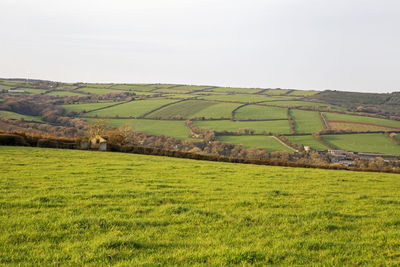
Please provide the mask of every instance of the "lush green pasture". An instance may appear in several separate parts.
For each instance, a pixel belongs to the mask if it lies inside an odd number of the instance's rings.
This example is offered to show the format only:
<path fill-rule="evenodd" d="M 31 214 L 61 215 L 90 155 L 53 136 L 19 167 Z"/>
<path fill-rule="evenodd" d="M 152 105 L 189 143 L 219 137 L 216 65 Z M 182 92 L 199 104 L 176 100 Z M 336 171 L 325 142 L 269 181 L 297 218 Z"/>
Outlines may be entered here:
<path fill-rule="evenodd" d="M 118 90 L 114 89 L 101 88 L 97 88 L 85 87 L 86 88 L 82 88 L 75 90 L 78 92 L 83 92 L 97 95 L 101 95 L 106 94 L 112 92 L 118 92 Z"/>
<path fill-rule="evenodd" d="M 92 116 L 96 115 L 100 117 L 112 117 L 116 116 L 123 117 L 137 117 L 153 110 L 162 106 L 166 104 L 172 103 L 178 101 L 173 99 L 169 99 L 153 98 L 155 99 L 143 100 L 137 100 L 133 101 L 113 107 L 101 110 L 88 113 L 87 115 Z"/>
<path fill-rule="evenodd" d="M 291 92 L 287 95 L 294 96 L 309 96 L 314 95 L 318 93 L 319 93 L 319 91 L 305 90 L 298 90 Z"/>
<path fill-rule="evenodd" d="M 131 119 L 111 119 L 106 121 L 106 125 L 107 124 L 114 127 L 119 127 L 127 123 L 136 131 L 145 133 L 151 135 L 163 135 L 172 137 L 183 140 L 187 140 L 192 139 L 189 137 L 190 133 L 184 121 L 174 121 L 170 120 L 166 121 L 158 120 Z"/>
<path fill-rule="evenodd" d="M 23 91 L 28 92 L 32 94 L 38 94 L 46 92 L 48 90 L 42 89 L 26 88 L 19 88 L 16 90 L 25 90 Z M 1 89 L 1 85 L 0 87 Z"/>
<path fill-rule="evenodd" d="M 208 100 L 229 101 L 234 101 L 243 103 L 247 103 L 260 102 L 267 101 L 282 100 L 286 98 L 278 97 L 271 97 L 263 95 L 251 94 L 233 94 L 231 95 L 209 95 L 205 96 L 199 95 L 199 98 Z"/>
<path fill-rule="evenodd" d="M 264 92 L 264 94 L 273 95 L 284 95 L 288 93 L 288 92 L 292 90 L 286 89 L 268 89 L 268 90 Z"/>
<path fill-rule="evenodd" d="M 56 265 L 79 266 L 166 266 L 255 265 L 348 266 L 357 265 L 380 266 L 398 266 L 400 262 L 399 252 L 400 242 L 399 220 L 400 214 L 400 181 L 395 174 L 367 173 L 220 163 L 118 153 L 109 153 L 32 148 L 0 147 L 0 265 L 43 266 Z"/>
<path fill-rule="evenodd" d="M 274 134 L 279 133 L 285 134 L 290 133 L 290 129 L 288 121 L 281 120 L 275 121 L 237 121 L 221 120 L 216 121 L 195 121 L 194 123 L 197 127 L 202 128 L 206 128 L 214 130 L 218 132 L 228 131 L 231 132 L 236 132 L 242 129 L 249 128 L 255 130 L 255 133 L 260 133 L 264 132 L 268 133 L 270 132 Z"/>
<path fill-rule="evenodd" d="M 323 114 L 327 120 L 335 120 L 346 121 L 355 122 L 368 123 L 381 125 L 395 127 L 400 127 L 400 122 L 386 119 L 374 118 L 373 117 L 359 116 L 343 114 L 333 113 L 328 113 L 324 112 Z"/>
<path fill-rule="evenodd" d="M 122 102 L 100 102 L 98 103 L 91 103 L 77 104 L 73 104 L 63 105 L 63 109 L 64 108 L 68 111 L 73 111 L 77 112 L 84 111 L 89 112 L 89 111 L 97 109 L 102 108 L 120 103 Z"/>
<path fill-rule="evenodd" d="M 148 115 L 149 118 L 160 118 L 164 119 L 173 118 L 187 118 L 191 115 L 200 111 L 203 109 L 216 104 L 216 102 L 197 100 L 188 100 L 167 106 Z"/>
<path fill-rule="evenodd" d="M 341 135 L 324 135 L 323 138 L 325 141 L 341 149 L 357 152 L 370 152 L 374 153 L 395 154 L 400 154 L 400 145 L 396 145 L 392 140 L 382 134 L 345 134 Z"/>
<path fill-rule="evenodd" d="M 308 111 L 293 109 L 291 109 L 290 112 L 294 122 L 294 125 L 296 133 L 314 133 L 319 131 L 323 129 L 323 123 L 319 115 L 316 111 Z"/>
<path fill-rule="evenodd" d="M 221 103 L 217 103 L 214 105 L 209 106 L 191 115 L 190 118 L 201 118 L 203 117 L 207 119 L 213 118 L 217 119 L 222 118 L 229 119 L 231 116 L 232 111 L 237 107 L 241 105 L 242 104 L 231 103 L 227 103 L 219 102 Z"/>
<path fill-rule="evenodd" d="M 0 110 L 0 117 L 10 118 L 11 119 L 23 119 L 26 121 L 31 121 L 42 122 L 41 118 L 39 116 L 35 116 L 25 115 L 13 112 L 8 111 Z"/>
<path fill-rule="evenodd" d="M 165 96 L 163 97 L 175 98 L 186 99 L 195 98 L 198 96 L 193 94 L 176 93 L 168 93 L 162 96 Z"/>
<path fill-rule="evenodd" d="M 242 93 L 245 94 L 252 94 L 260 92 L 263 89 L 251 88 L 229 88 L 219 87 L 215 88 L 208 91 L 221 93 L 228 94 Z"/>
<path fill-rule="evenodd" d="M 265 104 L 287 107 L 299 107 L 303 106 L 306 107 L 310 106 L 317 107 L 322 107 L 326 108 L 330 105 L 313 102 L 311 102 L 292 100 L 287 100 L 289 101 L 283 100 L 279 100 L 279 98 L 277 102 L 273 100 L 265 102 Z"/>
<path fill-rule="evenodd" d="M 220 141 L 234 144 L 239 145 L 241 145 L 248 148 L 257 148 L 266 150 L 268 152 L 282 151 L 293 152 L 293 149 L 291 149 L 283 145 L 278 141 L 274 138 L 269 136 L 218 136 L 217 140 Z"/>
<path fill-rule="evenodd" d="M 292 143 L 300 145 L 308 146 L 316 150 L 326 150 L 330 149 L 318 141 L 311 135 L 306 135 L 304 136 L 286 136 L 287 139 Z"/>
<path fill-rule="evenodd" d="M 0 90 L 9 90 L 15 88 L 15 86 L 13 85 L 0 84 Z"/>
<path fill-rule="evenodd" d="M 56 96 L 84 96 L 83 94 L 69 91 L 53 91 L 48 93 L 47 94 L 47 95 Z"/>
<path fill-rule="evenodd" d="M 235 115 L 235 119 L 239 120 L 254 119 L 287 119 L 286 109 L 284 108 L 273 107 L 265 106 L 250 105 L 246 105 L 236 110 Z"/>

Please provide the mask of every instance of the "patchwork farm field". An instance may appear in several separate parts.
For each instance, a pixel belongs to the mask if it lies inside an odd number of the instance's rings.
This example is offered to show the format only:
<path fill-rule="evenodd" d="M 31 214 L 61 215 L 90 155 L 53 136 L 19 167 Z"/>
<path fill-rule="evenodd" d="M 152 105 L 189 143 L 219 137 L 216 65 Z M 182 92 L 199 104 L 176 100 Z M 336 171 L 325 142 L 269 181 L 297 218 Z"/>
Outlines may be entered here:
<path fill-rule="evenodd" d="M 25 115 L 13 112 L 0 110 L 0 116 L 12 119 L 23 119 L 26 121 L 33 121 L 40 122 L 42 121 L 40 117 L 38 116 L 33 116 Z"/>
<path fill-rule="evenodd" d="M 400 102 L 396 96 L 377 94 L 344 94 L 336 92 L 283 89 L 241 88 L 220 87 L 208 85 L 152 84 L 75 83 L 50 83 L 46 88 L 39 82 L 35 83 L 24 80 L 0 80 L 0 91 L 12 89 L 25 91 L 25 93 L 9 93 L 14 97 L 42 97 L 60 102 L 60 107 L 65 109 L 64 116 L 89 120 L 96 118 L 103 119 L 111 119 L 108 124 L 116 127 L 133 122 L 135 130 L 152 135 L 164 135 L 187 141 L 191 133 L 184 121 L 189 119 L 195 127 L 214 130 L 219 139 L 230 139 L 219 136 L 224 132 L 233 132 L 239 137 L 231 139 L 247 145 L 253 144 L 258 148 L 279 150 L 282 146 L 269 146 L 258 140 L 270 140 L 271 135 L 284 135 L 295 144 L 301 143 L 319 150 L 324 150 L 328 148 L 314 139 L 310 134 L 319 133 L 325 136 L 326 130 L 338 134 L 327 138 L 332 141 L 332 145 L 344 150 L 357 151 L 368 150 L 380 153 L 386 153 L 398 151 L 400 145 L 395 142 L 385 142 L 384 146 L 380 146 L 381 135 L 369 137 L 367 142 L 358 145 L 350 138 L 347 142 L 339 134 L 344 131 L 356 133 L 377 132 L 400 133 L 400 123 L 395 116 L 386 116 L 387 119 L 371 117 L 366 113 L 354 113 L 354 109 L 348 109 L 341 104 L 341 99 L 347 103 L 351 97 L 359 97 L 364 101 L 391 99 L 385 107 L 385 115 L 400 108 L 396 103 Z M 29 114 L 8 114 L 14 104 L 10 105 L 2 108 L 1 117 L 16 119 L 23 118 L 28 121 L 32 119 Z M 289 107 L 294 129 L 291 130 L 287 113 Z M 195 133 L 198 141 L 202 141 L 203 135 Z M 318 113 L 322 112 L 327 128 Z M 306 134 L 310 136 L 294 136 L 299 134 Z M 263 137 L 254 136 L 254 134 L 263 135 Z M 380 109 L 382 105 L 375 108 Z"/>
<path fill-rule="evenodd" d="M 121 102 L 100 102 L 98 103 L 93 103 L 77 104 L 73 104 L 63 105 L 63 108 L 67 110 L 65 111 L 73 111 L 77 112 L 84 111 L 88 112 L 93 110 L 103 108 L 117 104 L 123 103 Z"/>
<path fill-rule="evenodd" d="M 258 148 L 263 149 L 268 152 L 281 151 L 294 152 L 294 150 L 287 147 L 282 144 L 274 138 L 269 136 L 220 136 L 216 139 L 219 141 L 230 143 L 243 146 L 249 148 L 257 147 Z"/>
<path fill-rule="evenodd" d="M 379 153 L 400 155 L 400 146 L 395 144 L 392 140 L 382 134 L 372 134 L 353 134 L 331 135 L 324 135 L 323 138 L 325 141 L 331 144 L 340 149 L 345 149 L 356 152 L 366 152 Z"/>
<path fill-rule="evenodd" d="M 400 129 L 400 121 L 396 121 L 378 118 L 351 115 L 335 113 L 325 113 L 324 111 L 323 116 L 325 116 L 326 120 L 330 121 L 331 120 L 338 121 L 355 122 L 368 124 L 379 125 L 385 126 L 396 127 Z"/>
<path fill-rule="evenodd" d="M 241 107 L 235 111 L 235 114 L 234 119 L 239 120 L 244 120 L 251 119 L 255 120 L 270 119 L 288 119 L 285 108 L 272 107 L 266 106 L 250 105 L 246 105 L 242 107 Z"/>
<path fill-rule="evenodd" d="M 219 120 L 214 121 L 194 121 L 195 126 L 201 128 L 205 128 L 214 130 L 218 132 L 228 131 L 231 132 L 237 132 L 241 129 L 251 129 L 255 131 L 255 133 L 263 133 L 263 132 L 267 133 L 271 132 L 272 133 L 289 133 L 290 129 L 288 121 L 283 120 L 271 121 L 241 121 Z"/>
<path fill-rule="evenodd" d="M 399 266 L 400 233 L 398 229 L 400 213 L 400 181 L 397 174 L 367 173 L 221 163 L 129 154 L 16 147 L 0 147 L 0 265 L 37 265 L 144 266 L 195 265 L 199 266 L 256 265 L 348 266 L 352 265 Z"/>
<path fill-rule="evenodd" d="M 304 135 L 302 136 L 287 136 L 286 138 L 291 142 L 295 144 L 300 145 L 308 146 L 316 150 L 328 150 L 329 148 L 324 145 L 317 140 L 311 135 Z"/>
<path fill-rule="evenodd" d="M 184 121 L 174 121 L 170 120 L 166 121 L 162 121 L 139 119 L 132 119 L 128 120 L 122 119 L 110 119 L 106 120 L 106 124 L 115 127 L 120 127 L 125 124 L 129 125 L 136 131 L 145 133 L 151 135 L 164 135 L 173 137 L 178 139 L 185 140 L 190 140 L 189 136 L 190 132 L 186 126 Z"/>
<path fill-rule="evenodd" d="M 318 113 L 319 112 L 312 111 L 308 111 L 292 109 L 290 112 L 294 122 L 294 126 L 296 133 L 314 133 L 319 131 L 323 129 L 323 123 Z"/>
<path fill-rule="evenodd" d="M 143 115 L 156 109 L 164 105 L 176 102 L 178 100 L 168 99 L 151 99 L 147 100 L 137 100 L 126 103 L 113 107 L 92 112 L 87 113 L 88 116 L 100 116 L 98 117 L 106 116 L 113 117 L 117 116 L 122 117 L 137 117 Z"/>

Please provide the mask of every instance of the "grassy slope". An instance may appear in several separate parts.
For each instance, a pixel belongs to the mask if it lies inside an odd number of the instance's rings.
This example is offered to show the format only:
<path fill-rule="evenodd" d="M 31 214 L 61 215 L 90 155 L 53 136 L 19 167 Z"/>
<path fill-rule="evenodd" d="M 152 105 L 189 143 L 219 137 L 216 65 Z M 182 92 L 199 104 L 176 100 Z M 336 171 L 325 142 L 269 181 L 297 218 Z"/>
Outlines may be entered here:
<path fill-rule="evenodd" d="M 329 148 L 319 142 L 311 135 L 306 135 L 304 136 L 286 136 L 286 138 L 290 141 L 295 144 L 301 145 L 302 144 L 305 146 L 309 146 L 314 149 L 319 150 L 328 150 Z"/>
<path fill-rule="evenodd" d="M 285 108 L 272 107 L 262 106 L 251 105 L 247 105 L 235 111 L 235 119 L 239 120 L 252 119 L 287 119 L 286 110 Z"/>
<path fill-rule="evenodd" d="M 229 119 L 233 110 L 241 104 L 231 103 L 217 103 L 217 104 L 207 107 L 198 112 L 195 113 L 190 116 L 190 118 L 198 118 L 203 117 L 207 119 L 212 118 L 218 118 L 216 119 L 222 118 Z"/>
<path fill-rule="evenodd" d="M 329 120 L 336 120 L 345 121 L 356 122 L 369 123 L 388 126 L 399 127 L 400 127 L 400 123 L 399 121 L 395 121 L 384 119 L 370 117 L 360 116 L 342 114 L 334 113 L 323 113 L 326 119 Z"/>
<path fill-rule="evenodd" d="M 148 100 L 137 100 L 127 103 L 123 104 L 113 107 L 93 112 L 88 113 L 87 116 L 92 116 L 96 115 L 101 117 L 104 116 L 108 116 L 112 117 L 116 115 L 123 117 L 131 117 L 129 116 L 136 117 L 142 115 L 155 109 L 163 105 L 170 103 L 176 102 L 178 100 L 170 99 L 152 99 Z"/>
<path fill-rule="evenodd" d="M 269 97 L 269 96 L 253 94 L 254 95 L 248 94 L 241 94 L 223 95 L 219 95 L 215 94 L 217 95 L 209 95 L 205 96 L 199 95 L 198 99 L 199 98 L 209 100 L 231 101 L 235 101 L 245 103 L 255 102 L 268 101 L 281 100 L 286 98 L 278 97 Z"/>
<path fill-rule="evenodd" d="M 161 118 L 163 119 L 168 118 L 172 118 L 177 116 L 185 118 L 188 118 L 190 115 L 200 111 L 205 108 L 216 104 L 216 102 L 205 101 L 193 100 L 188 100 L 174 104 L 168 106 L 150 114 L 146 117 L 153 118 Z"/>
<path fill-rule="evenodd" d="M 121 102 L 100 102 L 98 103 L 89 103 L 79 104 L 75 104 L 61 105 L 68 111 L 74 111 L 78 112 L 84 110 L 88 111 L 96 109 L 105 107 L 119 103 Z"/>
<path fill-rule="evenodd" d="M 227 131 L 234 132 L 241 128 L 248 128 L 255 129 L 256 133 L 260 133 L 263 131 L 275 133 L 290 133 L 290 129 L 288 121 L 278 120 L 280 121 L 235 121 L 221 120 L 219 121 L 195 121 L 194 124 L 198 127 L 203 128 L 207 128 L 212 129 L 216 131 L 221 132 L 225 130 Z"/>
<path fill-rule="evenodd" d="M 290 110 L 292 117 L 294 121 L 294 125 L 296 133 L 314 133 L 319 131 L 323 129 L 323 124 L 317 112 L 315 111 L 311 111 L 297 110 L 294 109 Z"/>
<path fill-rule="evenodd" d="M 132 126 L 135 130 L 139 132 L 143 132 L 150 135 L 161 135 L 170 136 L 178 139 L 185 140 L 190 140 L 189 136 L 190 132 L 186 126 L 184 121 L 161 121 L 149 120 L 131 119 L 133 120 L 127 119 L 111 119 L 106 121 L 106 124 L 111 125 L 109 126 L 119 127 L 126 123 Z"/>
<path fill-rule="evenodd" d="M 219 163 L 127 154 L 9 147 L 0 147 L 0 162 L 7 162 L 7 166 L 0 164 L 0 264 L 9 265 L 118 265 L 122 266 L 131 265 L 230 265 L 235 264 L 314 265 L 341 266 L 357 264 L 374 266 L 399 264 L 398 249 L 400 245 L 399 219 L 400 183 L 397 174 L 366 173 Z"/>
<path fill-rule="evenodd" d="M 342 135 L 324 135 L 323 139 L 341 149 L 358 152 L 368 152 L 390 154 L 400 154 L 400 146 L 396 144 L 387 137 L 382 134 L 347 134 Z"/>
<path fill-rule="evenodd" d="M 280 151 L 284 151 L 293 152 L 293 150 L 288 148 L 287 147 L 282 145 L 282 144 L 272 137 L 266 136 L 220 136 L 216 139 L 219 141 L 230 143 L 238 145 L 243 145 L 244 147 L 251 148 L 253 147 L 263 149 L 267 151 L 268 152 Z"/>
<path fill-rule="evenodd" d="M 82 94 L 69 91 L 53 91 L 51 92 L 46 95 L 57 96 L 85 96 Z"/>
<path fill-rule="evenodd" d="M 8 111 L 0 110 L 0 117 L 4 117 L 12 119 L 23 119 L 26 121 L 31 121 L 42 122 L 41 118 L 39 116 L 35 116 L 25 115 L 13 112 Z"/>

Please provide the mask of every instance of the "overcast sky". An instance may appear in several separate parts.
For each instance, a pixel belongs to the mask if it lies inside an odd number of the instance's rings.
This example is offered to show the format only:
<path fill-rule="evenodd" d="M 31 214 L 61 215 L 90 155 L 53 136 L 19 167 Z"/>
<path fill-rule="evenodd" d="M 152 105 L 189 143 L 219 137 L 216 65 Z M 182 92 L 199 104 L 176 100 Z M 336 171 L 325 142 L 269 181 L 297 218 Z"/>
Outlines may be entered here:
<path fill-rule="evenodd" d="M 247 87 L 315 89 L 333 89 L 355 91 L 383 92 L 400 91 L 400 0 L 394 0 L 140 0 L 0 0 L 0 77 L 25 77 L 72 82 L 119 82 L 174 83 Z"/>

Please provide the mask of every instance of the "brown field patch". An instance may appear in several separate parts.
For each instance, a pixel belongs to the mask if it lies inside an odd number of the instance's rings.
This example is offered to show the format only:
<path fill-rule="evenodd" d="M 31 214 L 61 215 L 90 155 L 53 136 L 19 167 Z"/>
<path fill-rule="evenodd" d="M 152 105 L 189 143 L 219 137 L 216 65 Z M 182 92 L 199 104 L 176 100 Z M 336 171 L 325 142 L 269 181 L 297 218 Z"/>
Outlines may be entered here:
<path fill-rule="evenodd" d="M 331 129 L 336 130 L 341 130 L 358 132 L 377 131 L 385 131 L 396 130 L 400 130 L 400 128 L 398 127 L 386 126 L 368 123 L 357 122 L 343 121 L 330 120 L 328 123 Z"/>

